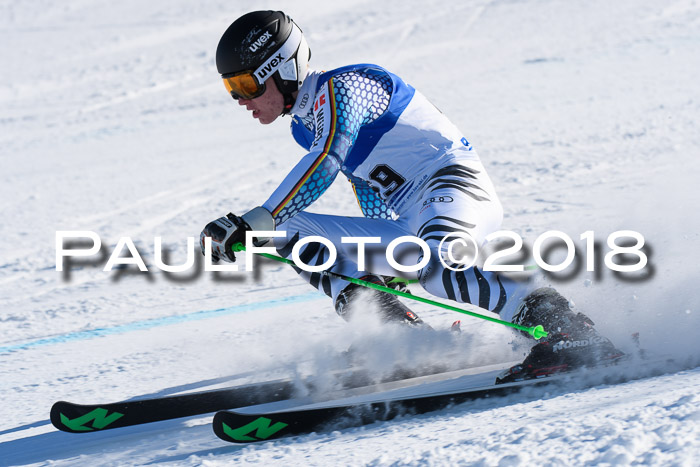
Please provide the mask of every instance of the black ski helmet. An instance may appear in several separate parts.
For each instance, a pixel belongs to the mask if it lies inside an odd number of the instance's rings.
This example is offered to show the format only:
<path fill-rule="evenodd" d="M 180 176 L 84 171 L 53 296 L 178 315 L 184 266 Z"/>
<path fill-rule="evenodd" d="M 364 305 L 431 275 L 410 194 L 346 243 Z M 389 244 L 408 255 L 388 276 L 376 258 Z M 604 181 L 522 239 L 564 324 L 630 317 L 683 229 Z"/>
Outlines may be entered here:
<path fill-rule="evenodd" d="M 258 95 L 263 94 L 266 81 L 271 77 L 285 99 L 284 114 L 288 113 L 294 103 L 293 92 L 298 91 L 305 77 L 310 56 L 310 50 L 301 30 L 290 17 L 280 11 L 255 11 L 242 16 L 232 23 L 224 33 L 218 44 L 216 55 L 217 70 L 225 80 L 233 76 L 247 78 L 251 82 L 243 84 L 250 86 L 257 86 Z M 234 98 L 238 96 L 227 82 L 227 88 Z"/>

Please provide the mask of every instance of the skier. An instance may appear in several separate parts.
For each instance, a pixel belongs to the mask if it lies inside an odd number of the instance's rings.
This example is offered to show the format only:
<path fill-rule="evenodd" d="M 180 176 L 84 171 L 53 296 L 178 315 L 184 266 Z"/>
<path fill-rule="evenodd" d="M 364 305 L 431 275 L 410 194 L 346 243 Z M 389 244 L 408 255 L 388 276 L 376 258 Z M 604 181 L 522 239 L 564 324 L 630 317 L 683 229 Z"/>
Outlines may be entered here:
<path fill-rule="evenodd" d="M 418 265 L 414 276 L 428 293 L 445 299 L 477 305 L 525 326 L 543 325 L 550 332 L 546 342 L 537 343 L 519 372 L 541 371 L 541 367 L 578 366 L 620 354 L 608 340 L 598 334 L 587 317 L 571 310 L 567 300 L 551 288 L 535 289 L 516 306 L 504 306 L 518 299 L 516 291 L 520 284 L 501 275 L 472 267 L 461 271 L 458 263 L 445 260 L 450 245 L 461 240 L 442 241 L 447 234 L 468 234 L 480 247 L 488 234 L 499 229 L 503 216 L 501 204 L 477 152 L 461 132 L 417 90 L 383 67 L 367 64 L 351 65 L 324 72 L 311 70 L 308 66 L 311 53 L 301 29 L 283 12 L 257 11 L 241 16 L 223 34 L 216 52 L 216 64 L 228 92 L 262 124 L 270 124 L 281 116 L 290 115 L 292 136 L 307 152 L 265 202 L 239 217 L 231 213 L 208 224 L 200 235 L 203 252 L 205 237 L 211 237 L 213 260 L 236 261 L 231 246 L 238 242 L 245 243 L 245 231 L 286 231 L 286 237 L 275 238 L 274 245 L 281 256 L 290 258 L 293 247 L 300 239 L 310 236 L 323 236 L 337 247 L 337 259 L 328 270 L 386 286 L 386 277 L 397 275 L 383 253 L 391 240 L 404 236 L 418 237 L 430 247 L 429 259 L 416 244 L 404 243 L 395 254 L 402 264 Z M 304 210 L 324 193 L 340 172 L 351 184 L 364 217 L 346 217 L 308 213 Z M 332 298 L 337 314 L 348 320 L 361 313 L 360 287 L 342 280 L 296 269 L 303 278 Z M 426 326 L 422 320 L 392 294 L 364 288 L 384 321 Z M 367 272 L 358 267 L 357 244 L 340 242 L 342 237 L 379 237 L 378 254 L 371 255 Z M 307 243 L 300 251 L 300 260 L 309 265 L 325 264 L 329 250 L 321 243 Z M 256 245 L 263 245 L 269 239 L 255 238 Z"/>

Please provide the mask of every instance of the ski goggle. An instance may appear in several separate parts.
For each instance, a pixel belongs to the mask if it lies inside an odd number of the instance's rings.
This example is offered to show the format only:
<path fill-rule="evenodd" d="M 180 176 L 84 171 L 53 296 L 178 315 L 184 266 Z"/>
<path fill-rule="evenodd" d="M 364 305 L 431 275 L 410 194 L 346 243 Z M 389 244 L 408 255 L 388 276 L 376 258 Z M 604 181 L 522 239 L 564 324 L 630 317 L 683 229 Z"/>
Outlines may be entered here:
<path fill-rule="evenodd" d="M 251 71 L 244 71 L 228 75 L 223 76 L 224 85 L 231 96 L 236 100 L 240 98 L 245 99 L 254 99 L 265 93 L 265 83 L 259 83 Z"/>
<path fill-rule="evenodd" d="M 230 95 L 235 99 L 252 99 L 261 96 L 265 91 L 265 81 L 279 70 L 283 79 L 297 80 L 297 75 L 295 65 L 297 61 L 289 59 L 293 58 L 301 43 L 303 36 L 301 30 L 294 24 L 290 35 L 283 45 L 255 70 L 249 70 L 226 74 L 222 76 L 225 86 Z"/>

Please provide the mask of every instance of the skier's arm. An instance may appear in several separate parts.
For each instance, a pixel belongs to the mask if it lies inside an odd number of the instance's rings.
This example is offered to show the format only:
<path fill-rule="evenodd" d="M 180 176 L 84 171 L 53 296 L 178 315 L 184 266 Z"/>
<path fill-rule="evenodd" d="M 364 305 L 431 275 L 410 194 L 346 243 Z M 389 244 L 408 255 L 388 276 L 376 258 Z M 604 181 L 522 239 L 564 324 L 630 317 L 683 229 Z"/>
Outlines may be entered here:
<path fill-rule="evenodd" d="M 275 225 L 282 223 L 310 205 L 331 185 L 337 175 L 339 168 L 338 161 L 327 152 L 312 149 L 292 170 L 270 197 L 262 206 L 270 212 L 275 220 Z"/>
<path fill-rule="evenodd" d="M 314 112 L 316 135 L 310 151 L 295 167 L 270 197 L 262 206 L 270 212 L 278 225 L 303 210 L 316 200 L 330 186 L 340 170 L 340 166 L 352 147 L 362 125 L 367 122 L 367 116 L 371 103 L 369 99 L 357 99 L 352 83 L 339 79 L 332 78 L 320 88 L 314 103 Z"/>

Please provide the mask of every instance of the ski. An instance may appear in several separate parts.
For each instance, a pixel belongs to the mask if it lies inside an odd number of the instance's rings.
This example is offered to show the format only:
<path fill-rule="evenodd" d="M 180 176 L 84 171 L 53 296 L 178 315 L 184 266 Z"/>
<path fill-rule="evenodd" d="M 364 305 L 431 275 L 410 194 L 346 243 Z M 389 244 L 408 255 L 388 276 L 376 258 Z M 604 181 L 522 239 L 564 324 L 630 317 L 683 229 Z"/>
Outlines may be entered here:
<path fill-rule="evenodd" d="M 145 398 L 104 404 L 80 404 L 64 401 L 54 403 L 50 412 L 50 420 L 55 427 L 62 431 L 74 433 L 84 433 L 144 424 L 197 415 L 241 407 L 285 400 L 292 398 L 302 386 L 312 392 L 314 388 L 313 377 L 303 381 L 288 379 L 283 379 L 247 384 L 239 386 L 160 397 Z M 348 389 L 366 386 L 373 382 L 365 370 L 355 368 L 335 371 L 333 376 L 341 387 Z M 434 373 L 442 371 L 439 366 L 431 369 L 424 369 L 420 372 L 415 370 L 398 368 L 383 381 L 393 381 L 413 377 L 419 374 Z"/>
<path fill-rule="evenodd" d="M 519 392 L 527 388 L 556 384 L 563 386 L 572 382 L 574 376 L 582 376 L 576 388 L 589 387 L 596 384 L 607 383 L 613 384 L 663 373 L 660 366 L 669 359 L 660 360 L 646 371 L 629 371 L 625 373 L 616 365 L 553 374 L 545 377 L 501 384 L 489 384 L 458 389 L 460 382 L 468 384 L 466 379 L 458 378 L 441 389 L 428 385 L 411 388 L 406 393 L 406 388 L 379 393 L 316 404 L 308 404 L 281 410 L 259 411 L 254 407 L 229 411 L 218 411 L 214 418 L 212 427 L 216 435 L 223 440 L 235 443 L 245 443 L 275 439 L 286 436 L 306 434 L 331 428 L 335 429 L 362 426 L 378 421 L 390 420 L 401 415 L 420 414 L 446 408 L 452 405 L 478 399 L 503 396 Z M 479 379 L 470 381 L 482 381 L 486 378 L 493 382 L 502 369 L 477 375 Z M 592 376 L 587 381 L 585 376 Z"/>
<path fill-rule="evenodd" d="M 218 411 L 213 419 L 213 429 L 216 435 L 223 440 L 236 443 L 246 443 L 273 439 L 285 436 L 305 434 L 323 430 L 332 425 L 344 428 L 366 425 L 378 421 L 387 421 L 404 414 L 419 414 L 437 410 L 459 403 L 480 398 L 504 395 L 520 390 L 524 386 L 548 384 L 552 381 L 532 380 L 526 382 L 484 387 L 437 395 L 429 395 L 399 399 L 388 399 L 364 403 L 354 403 L 316 408 L 300 409 L 268 413 L 247 413 L 239 411 Z"/>
<path fill-rule="evenodd" d="M 295 384 L 290 380 L 280 379 L 272 381 L 242 385 L 231 388 L 217 389 L 177 395 L 94 405 L 86 405 L 60 401 L 53 404 L 50 414 L 50 420 L 57 429 L 73 433 L 83 433 L 143 424 L 196 415 L 255 404 L 286 399 L 294 396 Z"/>

